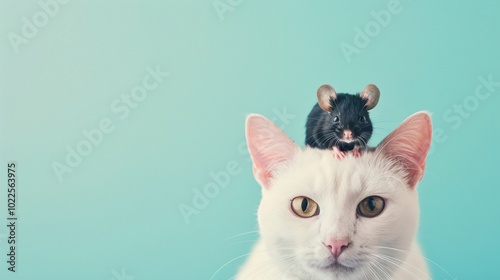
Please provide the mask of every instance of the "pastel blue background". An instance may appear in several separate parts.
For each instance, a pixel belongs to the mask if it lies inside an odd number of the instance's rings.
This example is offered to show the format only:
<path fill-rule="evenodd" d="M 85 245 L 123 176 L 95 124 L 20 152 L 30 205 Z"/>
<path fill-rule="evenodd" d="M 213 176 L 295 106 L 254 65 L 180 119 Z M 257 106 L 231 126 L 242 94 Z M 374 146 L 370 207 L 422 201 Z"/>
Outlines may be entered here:
<path fill-rule="evenodd" d="M 500 82 L 500 59 L 499 54 L 500 2 L 492 0 L 478 2 L 401 0 L 389 23 L 370 38 L 369 44 L 347 58 L 339 47 L 343 42 L 355 46 L 355 27 L 363 29 L 375 19 L 371 13 L 387 9 L 388 1 L 229 1 L 235 7 L 219 16 L 211 1 L 73 1 L 59 5 L 59 11 L 16 53 L 8 37 L 10 32 L 22 35 L 23 17 L 30 18 L 42 9 L 36 1 L 5 0 L 0 3 L 0 144 L 1 167 L 11 160 L 18 161 L 18 273 L 8 273 L 6 261 L 6 167 L 0 168 L 0 279 L 133 279 L 210 279 L 226 262 L 249 252 L 257 234 L 235 235 L 256 230 L 255 212 L 260 198 L 260 190 L 251 173 L 251 167 L 244 149 L 244 119 L 250 112 L 260 113 L 274 120 L 298 143 L 303 144 L 305 119 L 315 100 L 315 91 L 319 85 L 331 82 L 339 92 L 357 92 L 369 83 L 376 83 L 382 92 L 379 105 L 372 111 L 375 133 L 371 143 L 376 144 L 410 114 L 424 109 L 432 112 L 434 126 L 439 133 L 428 162 L 425 178 L 419 186 L 421 209 L 420 240 L 427 257 L 437 264 L 430 264 L 434 279 L 496 279 L 500 277 L 498 253 L 500 249 L 498 151 L 500 86 L 492 87 L 489 96 L 480 101 L 474 94 L 482 76 Z M 65 173 L 60 183 L 51 166 L 54 161 L 64 163 L 67 145 L 74 148 L 85 138 L 81 131 L 95 129 L 103 118 L 109 118 L 115 127 L 71 173 Z M 171 74 L 123 120 L 111 108 L 112 103 L 142 83 L 147 67 L 157 67 Z M 192 205 L 195 189 L 200 190 L 215 180 L 208 174 L 225 170 L 228 163 L 237 167 L 228 184 L 186 223 L 179 210 L 180 204 Z M 230 279 L 244 260 L 244 256 L 222 268 L 212 279 Z M 458 114 L 453 106 L 465 103 L 465 115 Z M 278 117 L 284 110 L 292 116 L 283 120 Z"/>

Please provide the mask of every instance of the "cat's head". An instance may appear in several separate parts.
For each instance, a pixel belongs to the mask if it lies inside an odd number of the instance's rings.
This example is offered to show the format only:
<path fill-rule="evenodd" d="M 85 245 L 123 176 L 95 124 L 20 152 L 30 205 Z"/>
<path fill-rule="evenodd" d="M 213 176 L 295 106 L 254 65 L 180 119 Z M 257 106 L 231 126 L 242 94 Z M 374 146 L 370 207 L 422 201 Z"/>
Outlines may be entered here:
<path fill-rule="evenodd" d="M 351 155 L 338 161 L 331 151 L 307 148 L 303 150 L 269 120 L 259 115 L 251 115 L 247 118 L 246 131 L 248 146 L 253 163 L 254 176 L 262 187 L 262 200 L 257 213 L 261 237 L 273 262 L 283 270 L 302 279 L 331 279 L 388 278 L 387 274 L 403 262 L 414 241 L 418 225 L 419 211 L 416 187 L 424 172 L 426 156 L 430 147 L 432 131 L 430 117 L 427 113 L 421 112 L 411 116 L 381 142 L 375 150 L 367 152 L 358 159 Z"/>

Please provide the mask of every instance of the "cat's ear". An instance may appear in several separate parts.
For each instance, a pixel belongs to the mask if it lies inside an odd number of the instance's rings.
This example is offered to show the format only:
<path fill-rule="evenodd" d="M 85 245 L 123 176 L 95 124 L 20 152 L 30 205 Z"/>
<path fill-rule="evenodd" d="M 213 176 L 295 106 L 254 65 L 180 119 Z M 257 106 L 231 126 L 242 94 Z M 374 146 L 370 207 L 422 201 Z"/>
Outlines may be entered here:
<path fill-rule="evenodd" d="M 298 148 L 296 144 L 274 124 L 263 116 L 255 114 L 252 114 L 246 118 L 246 136 L 248 148 L 253 164 L 253 172 L 256 179 L 263 187 L 269 187 L 270 182 L 278 166 L 283 163 L 290 160 L 294 155 Z"/>
<path fill-rule="evenodd" d="M 377 150 L 386 156 L 396 161 L 401 164 L 407 173 L 407 182 L 411 188 L 414 188 L 421 179 L 423 177 L 426 163 L 426 158 L 431 144 L 432 130 L 431 119 L 429 114 L 425 112 L 418 112 L 411 116 L 402 123 L 378 145 Z"/>

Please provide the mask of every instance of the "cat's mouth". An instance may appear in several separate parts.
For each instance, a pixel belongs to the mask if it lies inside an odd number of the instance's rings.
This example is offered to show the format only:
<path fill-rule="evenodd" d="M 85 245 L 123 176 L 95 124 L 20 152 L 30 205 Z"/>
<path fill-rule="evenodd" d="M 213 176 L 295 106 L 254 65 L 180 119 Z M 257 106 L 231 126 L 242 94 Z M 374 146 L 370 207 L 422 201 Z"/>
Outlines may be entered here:
<path fill-rule="evenodd" d="M 341 264 L 337 262 L 330 264 L 326 269 L 337 271 L 340 271 L 348 273 L 348 272 L 352 272 L 355 268 L 346 266 Z"/>
<path fill-rule="evenodd" d="M 332 261 L 325 265 L 317 265 L 319 264 L 313 265 L 320 269 L 328 271 L 333 271 L 337 273 L 349 273 L 353 272 L 356 268 L 354 267 L 350 267 L 342 264 L 337 261 Z"/>

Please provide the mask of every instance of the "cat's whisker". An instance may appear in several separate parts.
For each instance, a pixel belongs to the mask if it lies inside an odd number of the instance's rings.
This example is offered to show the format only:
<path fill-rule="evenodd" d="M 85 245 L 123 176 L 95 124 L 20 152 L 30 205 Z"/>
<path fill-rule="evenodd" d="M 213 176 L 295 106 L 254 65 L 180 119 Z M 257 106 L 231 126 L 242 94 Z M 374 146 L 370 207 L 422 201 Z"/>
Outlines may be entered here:
<path fill-rule="evenodd" d="M 231 244 L 236 244 L 251 243 L 255 243 L 259 240 L 257 239 L 255 240 L 246 240 L 236 241 Z"/>
<path fill-rule="evenodd" d="M 252 253 L 246 253 L 248 254 L 244 254 L 234 258 L 227 262 L 223 265 L 211 276 L 210 280 L 211 280 L 225 267 L 231 263 L 237 260 L 250 255 Z"/>
<path fill-rule="evenodd" d="M 420 256 L 422 255 L 408 250 L 406 250 L 398 248 L 382 246 L 372 246 L 375 248 L 385 249 L 389 250 L 393 250 L 415 255 Z M 434 261 L 424 256 L 422 256 L 424 259 L 433 264 L 446 273 L 451 279 L 455 279 L 456 278 L 452 275 L 445 269 L 440 265 Z"/>
<path fill-rule="evenodd" d="M 233 262 L 237 260 L 250 255 L 251 253 L 247 253 L 234 258 L 227 262 L 223 265 L 211 276 L 210 280 L 211 280 L 224 268 Z M 274 262 L 266 262 L 261 265 L 261 266 L 272 265 L 274 265 Z M 267 249 L 262 249 L 264 250 L 259 250 L 252 253 L 259 253 L 260 253 L 268 251 Z M 294 256 L 288 256 L 288 258 L 294 258 Z M 236 275 L 231 278 L 238 276 Z M 285 248 L 283 247 L 278 247 L 281 248 Z M 283 258 L 286 259 L 286 256 Z M 288 249 L 292 249 L 294 248 L 290 248 Z"/>
<path fill-rule="evenodd" d="M 255 231 L 251 231 L 245 232 L 231 236 L 225 239 L 226 240 L 233 239 L 237 237 L 254 233 L 259 233 L 259 230 L 253 230 Z"/>
<path fill-rule="evenodd" d="M 372 275 L 378 280 L 379 278 L 380 280 L 379 274 L 377 272 L 378 267 L 373 263 L 372 263 L 367 266 L 367 267 Z"/>
<path fill-rule="evenodd" d="M 273 261 L 261 261 L 257 263 L 255 268 L 252 272 L 247 275 L 247 278 L 252 279 L 251 275 L 252 276 L 255 275 L 264 270 L 264 268 L 268 267 L 269 266 L 274 266 L 277 264 L 282 264 L 286 265 L 290 267 L 294 267 L 294 266 L 299 263 L 296 261 L 296 257 L 292 255 L 284 255 L 277 259 L 273 259 Z"/>
<path fill-rule="evenodd" d="M 392 256 L 387 255 L 383 254 L 378 254 L 382 257 L 392 260 L 396 262 L 400 265 L 404 263 L 405 262 Z M 421 270 L 417 267 L 413 265 L 409 264 L 408 265 L 409 267 L 413 269 L 417 272 L 421 274 L 421 275 L 425 275 L 426 278 L 432 280 L 432 278 L 423 271 Z"/>
<path fill-rule="evenodd" d="M 361 270 L 363 271 L 363 275 L 366 280 L 370 280 L 370 278 L 368 278 L 368 273 L 366 271 L 367 269 L 369 273 L 370 271 L 370 264 L 368 264 L 366 268 L 366 270 Z"/>
<path fill-rule="evenodd" d="M 372 264 L 370 263 L 368 263 L 366 269 L 369 273 L 369 274 L 374 276 L 377 280 L 378 278 L 376 274 L 373 270 L 372 268 Z M 368 278 L 369 280 L 371 279 L 369 278 Z M 367 274 L 366 272 L 365 274 Z"/>
<path fill-rule="evenodd" d="M 374 261 L 379 264 L 382 265 L 388 269 L 390 271 L 392 275 L 394 271 L 388 267 L 382 264 L 385 262 L 393 266 L 395 267 L 393 268 L 398 268 L 400 267 L 396 264 L 392 262 L 390 262 L 380 256 L 376 254 L 370 254 L 374 257 L 375 257 Z M 400 277 L 399 277 L 400 279 L 402 278 Z"/>
<path fill-rule="evenodd" d="M 405 262 L 402 261 L 397 259 L 395 260 L 399 261 L 399 263 L 393 260 L 387 258 L 383 256 L 375 254 L 371 254 L 374 256 L 380 259 L 401 269 L 409 274 L 413 279 L 417 280 L 421 279 L 417 277 L 414 272 L 411 271 L 405 267 L 400 264 Z M 427 276 L 424 272 L 423 274 L 429 279 L 428 274 Z M 420 272 L 422 273 L 421 270 Z"/>
<path fill-rule="evenodd" d="M 381 262 L 377 259 L 374 259 L 375 262 L 374 263 L 375 267 L 378 267 L 380 271 L 385 275 L 383 276 L 387 279 L 391 279 L 392 277 L 390 276 L 394 273 L 393 272 L 390 268 L 386 266 Z"/>

